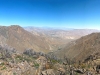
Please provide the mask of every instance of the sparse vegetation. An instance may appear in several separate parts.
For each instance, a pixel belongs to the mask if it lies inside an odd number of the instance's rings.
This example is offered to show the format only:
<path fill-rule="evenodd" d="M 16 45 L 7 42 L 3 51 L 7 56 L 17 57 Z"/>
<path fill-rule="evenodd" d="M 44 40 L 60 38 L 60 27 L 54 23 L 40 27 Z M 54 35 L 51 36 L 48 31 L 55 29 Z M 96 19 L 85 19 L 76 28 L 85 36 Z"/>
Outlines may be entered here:
<path fill-rule="evenodd" d="M 19 31 L 14 32 L 13 30 L 12 33 L 12 34 L 8 33 L 11 35 L 16 33 L 17 34 L 12 37 L 14 38 L 10 38 L 14 40 L 14 41 L 12 41 L 17 43 L 17 45 L 21 45 L 15 47 L 17 48 L 15 49 L 11 47 L 7 45 L 0 45 L 0 72 L 2 72 L 3 74 L 4 71 L 8 73 L 13 73 L 13 75 L 35 75 L 35 73 L 40 73 L 43 75 L 45 75 L 45 73 L 50 73 L 52 75 L 56 74 L 54 75 L 78 75 L 90 73 L 94 72 L 93 75 L 95 75 L 95 73 L 99 73 L 100 69 L 100 52 L 99 48 L 100 38 L 100 33 L 95 33 L 82 37 L 79 39 L 68 44 L 67 45 L 64 49 L 60 45 L 60 44 L 56 46 L 54 42 L 51 49 L 52 51 L 53 52 L 46 53 L 41 51 L 43 51 L 48 50 L 47 52 L 49 51 L 49 47 L 43 40 L 45 38 L 41 39 L 38 36 L 36 37 L 35 37 L 28 32 L 23 30 L 21 30 L 25 32 L 21 32 L 19 28 Z M 3 35 L 7 38 L 9 38 L 8 36 L 5 35 L 6 32 L 2 32 Z M 20 38 L 19 33 L 24 35 L 24 38 Z M 19 48 L 25 50 L 23 51 L 17 51 L 16 49 L 19 49 Z M 53 51 L 52 49 L 54 47 L 55 49 L 59 49 L 57 51 Z M 10 46 L 12 42 L 11 40 L 10 42 L 7 40 L 9 43 Z M 16 28 L 15 26 L 14 30 L 18 30 L 17 26 Z M 30 49 L 24 49 L 28 47 Z M 13 39 L 16 38 L 17 41 L 16 42 L 15 39 Z M 24 45 L 24 47 L 20 47 L 23 45 Z M 53 41 L 49 41 L 50 43 Z M 26 42 L 28 43 L 26 44 L 24 44 Z M 24 41 L 24 43 L 23 44 L 23 39 Z M 35 39 L 37 39 L 36 40 L 32 40 Z M 35 41 L 37 40 L 38 38 L 38 41 Z M 29 37 L 26 36 L 28 35 Z M 60 37 L 59 39 L 61 40 Z M 55 40 L 54 38 L 53 40 Z M 41 42 L 39 41 L 41 40 Z M 40 43 L 42 42 L 42 44 Z M 15 46 L 15 44 L 13 45 Z M 37 51 L 38 49 L 38 53 Z M 6 75 L 5 73 L 4 75 Z M 50 46 L 51 48 L 51 45 Z M 39 46 L 41 47 L 38 47 Z M 56 47 L 58 48 L 55 48 Z"/>
<path fill-rule="evenodd" d="M 7 68 L 5 66 L 0 69 L 2 70 L 6 70 Z"/>
<path fill-rule="evenodd" d="M 39 68 L 39 64 L 35 62 L 34 65 L 35 68 Z"/>
<path fill-rule="evenodd" d="M 16 75 L 16 72 L 14 72 L 13 75 Z"/>

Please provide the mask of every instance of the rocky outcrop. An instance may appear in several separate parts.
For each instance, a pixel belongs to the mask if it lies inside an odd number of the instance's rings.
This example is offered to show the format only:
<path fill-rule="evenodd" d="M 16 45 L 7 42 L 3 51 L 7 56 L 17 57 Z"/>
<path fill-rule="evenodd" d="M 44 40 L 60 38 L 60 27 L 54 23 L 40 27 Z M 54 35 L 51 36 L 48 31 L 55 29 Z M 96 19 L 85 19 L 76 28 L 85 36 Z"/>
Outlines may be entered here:
<path fill-rule="evenodd" d="M 43 71 L 42 70 L 41 75 L 55 75 L 54 70 L 52 69 L 48 69 Z"/>

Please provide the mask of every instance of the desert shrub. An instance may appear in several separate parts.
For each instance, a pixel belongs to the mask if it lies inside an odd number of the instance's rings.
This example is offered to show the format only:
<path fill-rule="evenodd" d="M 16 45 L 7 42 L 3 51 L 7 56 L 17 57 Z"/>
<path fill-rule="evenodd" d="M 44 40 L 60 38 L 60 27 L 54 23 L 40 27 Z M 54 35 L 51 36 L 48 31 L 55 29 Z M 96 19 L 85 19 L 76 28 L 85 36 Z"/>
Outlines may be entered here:
<path fill-rule="evenodd" d="M 22 59 L 26 60 L 28 62 L 32 62 L 34 59 L 31 57 L 26 57 Z"/>
<path fill-rule="evenodd" d="M 23 60 L 23 57 L 19 55 L 18 56 L 17 54 L 16 59 Z"/>
<path fill-rule="evenodd" d="M 80 68 L 86 68 L 86 65 L 84 64 L 79 65 L 82 67 Z"/>
<path fill-rule="evenodd" d="M 34 66 L 35 68 L 39 68 L 39 64 L 35 62 L 34 61 Z"/>
<path fill-rule="evenodd" d="M 33 49 L 27 49 L 22 53 L 30 56 L 31 56 L 36 54 L 35 50 L 34 52 Z"/>
<path fill-rule="evenodd" d="M 92 65 L 88 65 L 87 68 L 90 68 L 91 66 Z"/>
<path fill-rule="evenodd" d="M 77 72 L 75 75 L 79 75 Z"/>
<path fill-rule="evenodd" d="M 24 58 L 20 55 L 18 55 L 15 57 L 15 61 L 16 63 L 24 61 Z"/>
<path fill-rule="evenodd" d="M 3 61 L 0 65 L 2 66 L 5 65 Z"/>
<path fill-rule="evenodd" d="M 36 55 L 40 56 L 44 56 L 46 55 L 42 52 L 36 52 Z"/>
<path fill-rule="evenodd" d="M 13 75 L 17 75 L 16 71 L 15 73 L 14 71 Z"/>
<path fill-rule="evenodd" d="M 8 46 L 9 45 L 3 45 L 5 46 L 0 46 L 0 50 L 1 56 L 3 59 L 10 58 L 11 58 L 13 53 L 16 53 L 16 50 L 15 49 Z"/>

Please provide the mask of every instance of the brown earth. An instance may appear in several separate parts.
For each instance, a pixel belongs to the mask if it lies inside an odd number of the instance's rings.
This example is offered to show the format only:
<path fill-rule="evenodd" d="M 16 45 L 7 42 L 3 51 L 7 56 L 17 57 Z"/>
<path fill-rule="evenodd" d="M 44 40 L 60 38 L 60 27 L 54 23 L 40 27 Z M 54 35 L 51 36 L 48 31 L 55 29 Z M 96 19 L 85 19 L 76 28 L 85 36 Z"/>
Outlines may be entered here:
<path fill-rule="evenodd" d="M 2 45 L 6 44 L 12 47 L 13 47 L 17 50 L 22 51 L 28 48 L 31 48 L 35 50 L 36 51 L 41 51 L 48 52 L 49 48 L 49 46 L 46 41 L 45 41 L 43 37 L 41 37 L 34 35 L 31 33 L 25 30 L 21 27 L 16 25 L 17 26 L 13 25 L 15 26 L 11 25 L 13 26 L 7 26 L 9 27 L 4 26 L 0 26 L 0 44 Z"/>
<path fill-rule="evenodd" d="M 77 61 L 80 61 L 78 60 L 82 61 L 87 58 L 87 57 L 96 53 L 100 52 L 100 33 L 92 33 L 92 34 L 85 36 L 84 36 L 79 39 L 75 41 L 73 41 L 66 45 L 67 46 L 63 49 L 58 51 L 55 51 L 54 54 L 58 57 L 63 58 L 65 56 L 68 58 L 73 59 Z"/>

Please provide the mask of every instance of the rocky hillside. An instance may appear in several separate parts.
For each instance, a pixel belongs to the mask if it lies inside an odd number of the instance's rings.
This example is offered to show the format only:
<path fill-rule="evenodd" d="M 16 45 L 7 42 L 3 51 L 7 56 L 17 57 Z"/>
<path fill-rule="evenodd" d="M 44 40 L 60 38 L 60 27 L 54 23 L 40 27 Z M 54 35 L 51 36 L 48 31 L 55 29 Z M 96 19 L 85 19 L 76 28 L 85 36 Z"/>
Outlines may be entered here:
<path fill-rule="evenodd" d="M 0 26 L 0 44 L 3 45 L 7 44 L 8 45 L 15 48 L 16 49 L 20 51 L 22 51 L 26 49 L 27 48 L 31 48 L 35 50 L 36 51 L 41 51 L 48 52 L 50 49 L 49 45 L 45 38 L 38 36 L 34 35 L 31 33 L 25 30 L 21 27 L 16 25 L 11 25 L 13 26 L 7 26 L 9 27 L 4 26 Z"/>
<path fill-rule="evenodd" d="M 82 61 L 87 58 L 87 57 L 96 53 L 100 52 L 100 33 L 93 33 L 91 34 L 90 34 L 86 36 L 81 37 L 81 38 L 71 42 L 68 44 L 67 45 L 64 49 L 57 51 L 54 52 L 55 55 L 57 55 L 57 57 L 64 58 L 65 55 L 66 57 L 71 59 L 74 60 L 78 61 Z"/>
<path fill-rule="evenodd" d="M 87 58 L 88 59 L 86 62 L 82 63 L 70 63 L 71 61 L 66 59 L 66 61 L 62 60 L 60 60 L 52 56 L 52 54 L 49 54 L 50 55 L 41 52 L 37 52 L 31 49 L 26 50 L 23 52 L 22 53 L 18 52 L 19 51 L 15 49 L 6 45 L 5 46 L 1 46 L 0 44 L 0 75 L 89 75 L 87 74 L 92 75 L 96 75 L 100 74 L 100 54 L 98 53 L 97 52 L 96 56 L 95 55 L 89 56 L 91 57 L 89 58 L 93 57 L 93 59 L 92 61 L 91 59 Z M 96 58 L 95 60 L 94 57 L 96 57 Z M 49 56 L 51 55 L 51 57 Z"/>

